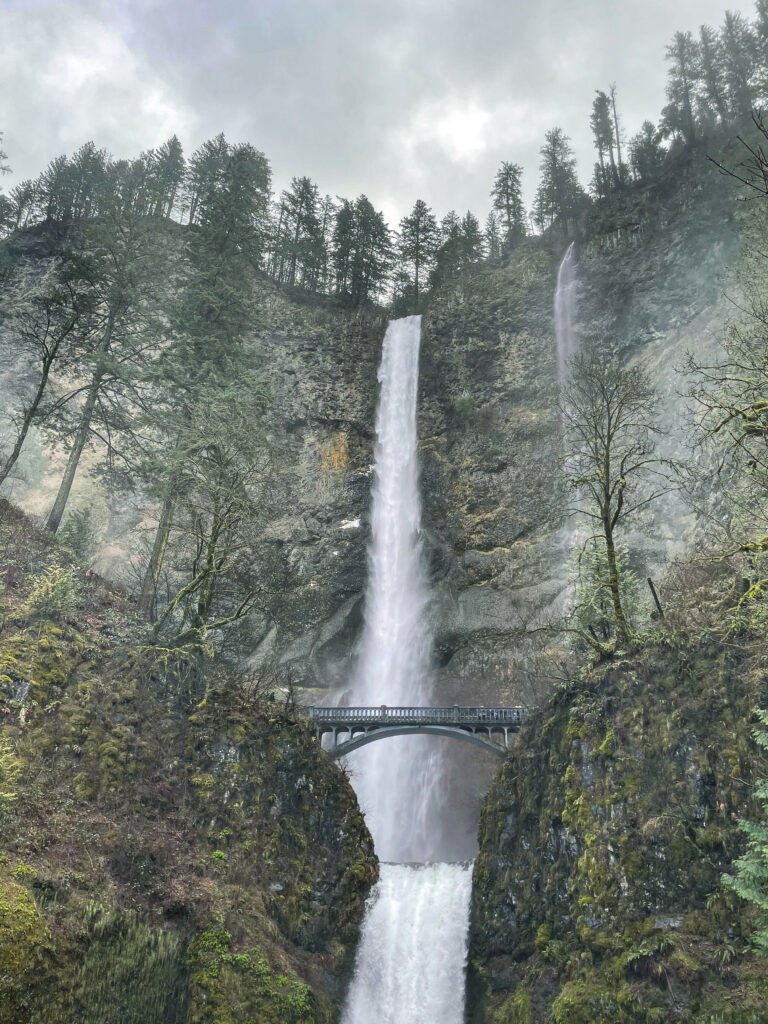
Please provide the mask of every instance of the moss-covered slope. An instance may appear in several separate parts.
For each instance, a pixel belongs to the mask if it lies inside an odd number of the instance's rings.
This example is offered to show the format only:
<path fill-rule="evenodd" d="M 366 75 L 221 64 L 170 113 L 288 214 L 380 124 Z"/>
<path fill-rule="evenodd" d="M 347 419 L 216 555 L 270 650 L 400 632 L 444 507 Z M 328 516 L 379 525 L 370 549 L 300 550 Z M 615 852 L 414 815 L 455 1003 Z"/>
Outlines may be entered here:
<path fill-rule="evenodd" d="M 583 677 L 531 719 L 487 797 L 480 825 L 480 851 L 475 868 L 471 932 L 471 999 L 473 1020 L 509 1024 L 617 1024 L 621 1022 L 760 1022 L 768 1020 L 768 963 L 749 954 L 750 916 L 745 907 L 720 891 L 719 878 L 744 847 L 737 818 L 758 813 L 750 794 L 758 766 L 750 732 L 751 709 L 766 698 L 766 669 L 725 647 L 667 638 L 659 645 Z"/>
<path fill-rule="evenodd" d="M 333 1022 L 369 887 L 378 873 L 372 843 L 349 784 L 287 707 L 250 680 L 231 679 L 210 668 L 204 698 L 191 705 L 180 660 L 142 645 L 139 629 L 119 592 L 97 579 L 72 576 L 69 596 L 60 607 L 31 600 L 42 566 L 54 566 L 66 581 L 67 561 L 5 503 L 0 508 L 5 587 L 0 607 L 0 1023 L 5 1024 L 269 1024 Z"/>

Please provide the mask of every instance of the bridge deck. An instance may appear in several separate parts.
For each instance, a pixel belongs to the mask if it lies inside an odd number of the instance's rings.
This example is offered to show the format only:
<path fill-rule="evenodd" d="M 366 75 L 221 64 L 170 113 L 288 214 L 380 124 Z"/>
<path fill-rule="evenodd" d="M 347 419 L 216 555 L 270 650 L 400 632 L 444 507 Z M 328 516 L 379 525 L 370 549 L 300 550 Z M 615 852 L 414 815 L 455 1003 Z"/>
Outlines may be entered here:
<path fill-rule="evenodd" d="M 489 727 L 517 727 L 524 721 L 524 710 L 521 706 L 507 707 L 466 707 L 462 706 L 410 707 L 390 707 L 384 705 L 361 707 L 323 707 L 313 706 L 306 709 L 311 724 L 339 729 L 356 726 L 389 725 L 443 725 Z"/>
<path fill-rule="evenodd" d="M 520 707 L 465 707 L 455 706 L 433 707 L 391 707 L 382 705 L 374 707 L 310 707 L 306 709 L 310 724 L 314 726 L 316 736 L 320 741 L 325 734 L 332 734 L 332 745 L 327 748 L 332 757 L 339 757 L 371 742 L 390 736 L 423 733 L 452 737 L 473 743 L 500 756 L 506 756 L 509 734 L 518 731 L 524 719 L 524 709 Z"/>

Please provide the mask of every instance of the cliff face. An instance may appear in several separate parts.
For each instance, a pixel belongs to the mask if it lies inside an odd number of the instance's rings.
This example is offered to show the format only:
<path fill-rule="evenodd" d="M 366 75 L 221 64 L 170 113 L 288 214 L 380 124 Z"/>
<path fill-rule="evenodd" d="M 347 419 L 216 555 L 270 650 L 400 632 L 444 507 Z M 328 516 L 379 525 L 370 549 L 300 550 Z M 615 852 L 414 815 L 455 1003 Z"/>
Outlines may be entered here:
<path fill-rule="evenodd" d="M 198 688 L 196 664 L 142 646 L 124 595 L 100 579 L 81 579 L 25 521 L 4 503 L 0 508 L 0 548 L 7 560 L 0 640 L 0 1020 L 9 1024 L 89 1022 L 96 1024 L 214 1024 L 335 1021 L 367 893 L 378 872 L 372 844 L 349 782 L 319 749 L 306 728 L 253 677 L 226 680 L 211 667 Z"/>
<path fill-rule="evenodd" d="M 768 680 L 763 666 L 705 640 L 696 643 L 669 636 L 659 645 L 600 671 L 587 672 L 526 723 L 514 752 L 491 787 L 480 820 L 480 852 L 475 865 L 470 948 L 472 1020 L 479 1022 L 585 1024 L 654 1021 L 763 1021 L 768 1003 L 768 963 L 748 953 L 749 913 L 739 901 L 718 892 L 720 875 L 744 849 L 737 818 L 756 814 L 750 802 L 758 762 L 750 735 L 750 709 L 768 700 Z"/>
<path fill-rule="evenodd" d="M 424 320 L 421 409 L 425 517 L 433 544 L 433 571 L 440 683 L 447 697 L 463 693 L 486 703 L 500 699 L 536 702 L 547 690 L 533 680 L 542 673 L 535 645 L 520 638 L 521 628 L 557 619 L 568 580 L 567 495 L 563 492 L 553 304 L 558 262 L 567 241 L 548 250 L 532 245 L 513 254 L 508 266 L 466 276 L 432 296 Z M 579 346 L 620 353 L 623 360 L 640 362 L 651 374 L 661 394 L 660 447 L 666 455 L 685 456 L 690 419 L 683 366 L 688 350 L 704 358 L 717 352 L 723 340 L 725 319 L 733 314 L 728 273 L 739 246 L 731 188 L 700 153 L 655 190 L 628 190 L 602 206 L 576 243 L 576 317 Z M 640 576 L 655 575 L 666 558 L 680 553 L 694 519 L 680 501 L 671 497 L 654 505 L 654 520 L 627 537 L 634 567 Z"/>
<path fill-rule="evenodd" d="M 567 239 L 527 242 L 503 268 L 479 267 L 449 282 L 430 296 L 423 323 L 419 425 L 421 444 L 425 538 L 430 563 L 440 700 L 535 700 L 541 696 L 535 647 L 519 641 L 520 626 L 557 616 L 567 582 L 564 505 L 561 482 L 553 303 L 557 266 Z M 304 686 L 327 688 L 348 680 L 362 619 L 378 362 L 387 318 L 380 312 L 351 313 L 259 280 L 251 353 L 252 365 L 273 396 L 266 423 L 270 454 L 264 489 L 260 572 L 265 582 L 265 599 L 249 626 L 254 664 L 278 664 Z M 655 374 L 663 396 L 665 452 L 682 453 L 687 416 L 680 394 L 685 382 L 669 370 L 682 364 L 688 348 L 703 354 L 716 351 L 730 307 L 723 290 L 738 241 L 728 183 L 697 153 L 651 192 L 632 188 L 600 207 L 577 240 L 578 322 L 581 345 L 598 344 L 640 361 Z M 140 539 L 151 534 L 155 514 L 138 496 L 107 499 L 88 474 L 87 461 L 77 483 L 72 507 L 92 507 L 100 525 L 96 565 L 106 575 L 129 582 L 126 566 Z M 30 513 L 42 514 L 52 503 L 62 466 L 32 439 L 12 495 Z M 691 520 L 679 503 L 667 502 L 653 528 L 629 539 L 638 571 L 653 571 L 679 543 Z M 42 241 L 34 238 L 17 258 L 44 260 Z M 0 369 L 0 392 L 16 378 Z"/>

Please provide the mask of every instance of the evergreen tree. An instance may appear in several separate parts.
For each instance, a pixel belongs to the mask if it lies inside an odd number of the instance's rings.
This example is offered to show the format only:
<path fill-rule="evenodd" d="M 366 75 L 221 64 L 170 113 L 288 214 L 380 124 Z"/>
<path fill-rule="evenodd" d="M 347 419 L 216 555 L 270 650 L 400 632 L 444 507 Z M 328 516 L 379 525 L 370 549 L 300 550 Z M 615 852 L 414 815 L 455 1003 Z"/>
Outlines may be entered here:
<path fill-rule="evenodd" d="M 440 227 L 441 242 L 436 253 L 435 263 L 430 280 L 432 287 L 436 287 L 459 272 L 462 266 L 462 238 L 461 221 L 455 211 L 449 211 L 442 219 Z"/>
<path fill-rule="evenodd" d="M 655 181 L 663 168 L 666 152 L 661 143 L 661 135 L 652 122 L 644 121 L 639 133 L 631 139 L 629 146 L 630 162 L 635 179 L 645 184 Z"/>
<path fill-rule="evenodd" d="M 355 201 L 355 241 L 351 269 L 351 296 L 353 305 L 357 306 L 363 303 L 379 297 L 387 283 L 393 259 L 393 248 L 391 236 L 382 213 L 375 210 L 366 196 L 362 195 Z"/>
<path fill-rule="evenodd" d="M 500 217 L 492 210 L 486 218 L 484 234 L 484 244 L 488 260 L 493 263 L 497 263 L 501 260 L 502 250 L 502 239 L 500 225 Z"/>
<path fill-rule="evenodd" d="M 522 169 L 519 165 L 505 161 L 497 172 L 491 192 L 493 207 L 499 214 L 503 233 L 503 245 L 510 250 L 526 236 L 526 228 L 521 179 Z"/>
<path fill-rule="evenodd" d="M 353 203 L 343 199 L 336 215 L 333 236 L 333 265 L 337 293 L 353 306 L 357 306 L 380 296 L 388 281 L 393 262 L 393 248 L 391 236 L 382 213 L 376 211 L 366 196 L 362 195 Z"/>
<path fill-rule="evenodd" d="M 701 75 L 700 60 L 700 48 L 690 32 L 677 32 L 666 52 L 669 68 L 666 92 L 669 102 L 662 112 L 662 131 L 664 135 L 686 143 L 695 141 L 697 133 L 694 115 L 696 94 Z"/>
<path fill-rule="evenodd" d="M 355 216 L 354 205 L 348 200 L 342 198 L 335 214 L 332 241 L 332 262 L 336 294 L 341 296 L 348 295 L 350 291 L 351 269 L 355 235 Z"/>
<path fill-rule="evenodd" d="M 313 290 L 316 286 L 322 257 L 322 235 L 319 214 L 319 189 L 308 177 L 294 178 L 289 189 L 283 192 L 280 205 L 281 213 L 278 231 L 277 244 L 279 254 L 277 279 L 292 285 L 301 284 Z"/>
<path fill-rule="evenodd" d="M 590 126 L 598 156 L 598 160 L 593 177 L 592 187 L 596 195 L 602 197 L 606 196 L 610 190 L 611 186 L 616 184 L 616 173 L 614 151 L 614 138 L 610 99 L 604 91 L 597 90 L 593 104 L 590 119 Z"/>
<path fill-rule="evenodd" d="M 740 826 L 747 838 L 747 851 L 734 863 L 735 875 L 722 875 L 722 884 L 757 909 L 757 919 L 751 942 L 763 956 L 768 956 L 768 823 L 768 780 L 764 780 L 755 788 L 755 796 L 761 802 L 764 818 L 764 822 L 741 821 Z M 762 751 L 768 752 L 768 710 L 757 711 L 760 726 L 752 733 Z"/>
<path fill-rule="evenodd" d="M 214 139 L 206 141 L 192 155 L 188 164 L 184 185 L 184 204 L 188 212 L 189 223 L 194 224 L 198 222 L 201 206 L 208 195 L 213 193 L 219 185 L 230 155 L 230 148 L 223 134 L 219 134 Z"/>
<path fill-rule="evenodd" d="M 38 193 L 36 183 L 28 179 L 21 182 L 10 191 L 9 196 L 12 207 L 12 228 L 19 229 L 27 227 L 34 218 L 38 200 Z"/>
<path fill-rule="evenodd" d="M 152 212 L 155 216 L 170 219 L 179 196 L 186 169 L 182 146 L 177 136 L 173 134 L 153 155 L 150 168 L 150 189 L 152 201 Z"/>
<path fill-rule="evenodd" d="M 336 205 L 330 195 L 326 195 L 322 201 L 320 209 L 319 257 L 318 276 L 317 286 L 320 291 L 327 294 L 331 291 L 331 264 L 330 255 L 332 250 L 334 222 L 336 211 Z"/>
<path fill-rule="evenodd" d="M 701 82 L 703 89 L 703 96 L 705 104 L 716 116 L 721 123 L 725 123 L 728 118 L 728 109 L 726 96 L 725 73 L 723 58 L 722 46 L 717 34 L 712 28 L 706 25 L 701 25 L 699 38 Z"/>
<path fill-rule="evenodd" d="M 194 438 L 194 425 L 207 409 L 226 408 L 232 387 L 242 376 L 244 338 L 253 321 L 252 279 L 264 251 L 270 179 L 269 166 L 264 155 L 245 144 L 227 148 L 227 157 L 210 188 L 201 191 L 196 212 L 199 228 L 190 234 L 186 248 L 182 288 L 171 310 L 172 338 L 152 367 L 153 398 L 146 415 L 145 432 L 157 440 L 153 448 L 144 455 L 142 475 L 154 488 L 160 507 L 157 527 L 138 602 L 139 613 L 150 619 L 154 608 L 157 586 L 180 501 L 185 497 L 191 462 L 197 456 Z"/>
<path fill-rule="evenodd" d="M 612 167 L 615 183 L 617 187 L 621 186 L 625 182 L 626 178 L 625 169 L 621 154 L 622 132 L 618 113 L 616 100 L 617 90 L 615 83 L 610 85 L 610 99 L 612 115 L 613 130 L 613 134 L 616 147 L 616 159 Z"/>
<path fill-rule="evenodd" d="M 479 262 L 484 256 L 483 234 L 478 219 L 468 210 L 461 222 L 460 243 L 461 261 L 464 266 Z"/>
<path fill-rule="evenodd" d="M 401 268 L 412 275 L 414 308 L 418 308 L 420 285 L 432 268 L 439 241 L 439 232 L 436 219 L 432 211 L 423 200 L 417 200 L 410 214 L 403 218 L 400 223 L 400 233 L 398 243 L 398 252 L 401 263 Z"/>
<path fill-rule="evenodd" d="M 93 142 L 87 142 L 73 156 L 69 165 L 72 195 L 69 202 L 71 219 L 77 222 L 87 219 L 100 213 L 106 199 L 106 175 L 107 155 L 105 150 L 97 150 Z"/>
<path fill-rule="evenodd" d="M 576 176 L 576 162 L 568 138 L 558 126 L 545 133 L 545 143 L 541 150 L 540 180 L 537 190 L 534 205 L 534 217 L 540 228 L 562 227 L 566 231 L 574 221 L 585 196 Z"/>
<path fill-rule="evenodd" d="M 740 14 L 726 11 L 721 33 L 721 40 L 725 81 L 730 112 L 734 118 L 743 118 L 749 115 L 752 105 L 755 81 L 755 70 L 757 62 L 756 40 L 749 24 Z"/>

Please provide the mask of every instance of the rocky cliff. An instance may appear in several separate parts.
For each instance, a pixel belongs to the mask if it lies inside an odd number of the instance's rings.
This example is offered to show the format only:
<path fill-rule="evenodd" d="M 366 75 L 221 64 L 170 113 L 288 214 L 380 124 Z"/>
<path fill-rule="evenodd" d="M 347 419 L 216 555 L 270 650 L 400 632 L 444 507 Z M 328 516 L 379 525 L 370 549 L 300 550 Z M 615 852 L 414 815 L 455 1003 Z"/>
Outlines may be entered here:
<path fill-rule="evenodd" d="M 336 1021 L 367 892 L 378 872 L 372 845 L 350 784 L 284 702 L 276 700 L 265 677 L 224 675 L 175 653 L 145 648 L 125 594 L 100 578 L 75 572 L 64 555 L 4 502 L 0 506 L 0 549 L 3 553 L 0 641 L 0 1020 L 7 1024 L 90 1022 L 97 1024 L 173 1024 L 177 1022 L 305 1024 Z"/>
<path fill-rule="evenodd" d="M 433 545 L 433 577 L 436 587 L 437 652 L 445 694 L 464 693 L 479 701 L 508 700 L 536 701 L 545 691 L 534 645 L 521 641 L 521 628 L 558 618 L 567 581 L 566 498 L 561 485 L 556 346 L 553 325 L 553 301 L 558 261 L 567 242 L 553 239 L 519 250 L 503 268 L 486 268 L 450 284 L 432 297 L 424 321 L 421 411 L 425 514 Z M 654 190 L 633 188 L 602 205 L 577 240 L 577 328 L 580 346 L 619 352 L 624 360 L 638 360 L 655 377 L 662 399 L 663 452 L 683 456 L 690 427 L 683 366 L 688 350 L 708 357 L 722 345 L 725 319 L 734 312 L 728 296 L 735 288 L 728 275 L 739 248 L 732 189 L 699 152 Z M 672 499 L 654 507 L 654 519 L 628 538 L 634 566 L 641 575 L 660 572 L 666 558 L 681 553 L 694 520 L 680 502 Z"/>
<path fill-rule="evenodd" d="M 705 637 L 694 642 L 671 632 L 662 641 L 605 668 L 585 672 L 527 722 L 515 751 L 491 787 L 481 816 L 479 854 L 475 867 L 471 931 L 471 1020 L 513 1024 L 587 1024 L 664 1021 L 763 1022 L 768 1004 L 768 963 L 749 952 L 750 914 L 744 904 L 720 890 L 720 875 L 744 849 L 737 818 L 756 814 L 751 791 L 761 768 L 750 734 L 751 709 L 768 701 L 768 678 L 761 662 Z"/>

